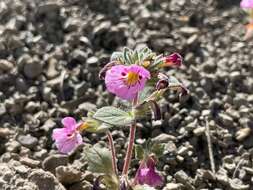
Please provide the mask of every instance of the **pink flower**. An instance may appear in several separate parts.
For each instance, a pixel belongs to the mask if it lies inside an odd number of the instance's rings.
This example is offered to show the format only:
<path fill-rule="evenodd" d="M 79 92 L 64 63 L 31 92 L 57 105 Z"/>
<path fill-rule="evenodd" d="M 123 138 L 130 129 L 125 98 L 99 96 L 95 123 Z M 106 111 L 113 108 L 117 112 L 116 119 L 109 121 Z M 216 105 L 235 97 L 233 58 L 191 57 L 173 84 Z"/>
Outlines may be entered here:
<path fill-rule="evenodd" d="M 149 157 L 146 161 L 142 161 L 137 171 L 135 178 L 135 183 L 136 185 L 139 184 L 141 185 L 146 184 L 152 187 L 157 187 L 162 185 L 163 184 L 163 180 L 161 176 L 156 172 L 155 167 L 155 162 L 153 158 L 151 157 Z"/>
<path fill-rule="evenodd" d="M 139 91 L 143 90 L 144 87 L 147 80 L 150 79 L 150 72 L 143 67 L 138 65 L 132 65 L 128 66 L 122 65 L 116 65 L 107 70 L 105 77 L 105 83 L 108 91 L 123 99 L 128 100 L 133 100 L 137 95 Z"/>
<path fill-rule="evenodd" d="M 182 57 L 181 55 L 177 53 L 174 53 L 168 56 L 164 57 L 164 64 L 161 66 L 172 66 L 179 67 L 181 66 L 183 61 L 182 62 Z"/>
<path fill-rule="evenodd" d="M 253 8 L 253 0 L 242 0 L 240 4 L 241 8 Z"/>
<path fill-rule="evenodd" d="M 79 131 L 80 127 L 83 128 L 85 128 L 82 126 L 86 124 L 85 123 L 81 125 L 79 124 L 80 125 L 77 124 L 75 119 L 71 117 L 64 117 L 61 122 L 64 126 L 64 128 L 58 128 L 53 130 L 52 138 L 56 141 L 55 142 L 56 146 L 61 153 L 68 153 L 75 149 L 76 148 L 81 144 L 83 143 L 82 138 L 82 137 Z"/>

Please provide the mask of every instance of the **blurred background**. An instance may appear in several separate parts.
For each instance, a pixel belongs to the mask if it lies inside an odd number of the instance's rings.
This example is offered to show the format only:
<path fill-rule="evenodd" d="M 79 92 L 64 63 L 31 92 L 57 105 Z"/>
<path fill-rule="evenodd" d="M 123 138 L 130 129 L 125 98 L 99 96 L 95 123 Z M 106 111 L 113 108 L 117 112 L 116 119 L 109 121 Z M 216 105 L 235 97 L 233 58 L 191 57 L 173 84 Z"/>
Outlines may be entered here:
<path fill-rule="evenodd" d="M 113 96 L 106 91 L 103 82 L 98 79 L 98 72 L 108 62 L 112 52 L 122 50 L 124 46 L 135 49 L 147 46 L 155 52 L 167 55 L 178 51 L 184 58 L 184 65 L 178 69 L 168 69 L 164 71 L 178 78 L 187 86 L 191 93 L 188 98 L 180 102 L 175 94 L 169 93 L 161 102 L 165 121 L 139 123 L 137 144 L 147 137 L 166 143 L 167 153 L 160 161 L 158 167 L 165 179 L 164 190 L 190 189 L 229 189 L 242 190 L 253 189 L 253 140 L 252 136 L 253 118 L 253 62 L 252 41 L 243 41 L 244 26 L 247 22 L 246 15 L 239 7 L 240 0 L 61 0 L 0 0 L 0 190 L 89 190 L 94 178 L 93 174 L 87 171 L 81 148 L 70 156 L 58 155 L 51 139 L 52 128 L 61 127 L 60 118 L 70 115 L 80 119 L 90 110 L 115 103 Z M 125 153 L 128 128 L 113 131 L 119 159 L 122 159 Z M 213 149 L 216 173 L 211 173 L 205 130 L 206 125 L 205 118 L 207 118 Z M 103 135 L 83 134 L 84 142 L 93 144 L 97 143 L 106 144 L 106 139 Z M 138 162 L 133 162 L 133 168 L 137 167 Z M 122 160 L 117 164 L 122 168 Z"/>

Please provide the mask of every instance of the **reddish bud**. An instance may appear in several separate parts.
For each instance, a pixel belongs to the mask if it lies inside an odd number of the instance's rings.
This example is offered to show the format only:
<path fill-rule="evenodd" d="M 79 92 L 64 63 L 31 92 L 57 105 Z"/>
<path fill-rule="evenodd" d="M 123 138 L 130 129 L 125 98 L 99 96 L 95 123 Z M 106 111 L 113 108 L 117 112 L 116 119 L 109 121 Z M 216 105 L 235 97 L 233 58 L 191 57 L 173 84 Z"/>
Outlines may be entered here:
<path fill-rule="evenodd" d="M 182 64 L 183 60 L 181 55 L 177 53 L 174 53 L 168 56 L 164 57 L 164 62 L 163 66 L 173 66 L 180 67 Z"/>

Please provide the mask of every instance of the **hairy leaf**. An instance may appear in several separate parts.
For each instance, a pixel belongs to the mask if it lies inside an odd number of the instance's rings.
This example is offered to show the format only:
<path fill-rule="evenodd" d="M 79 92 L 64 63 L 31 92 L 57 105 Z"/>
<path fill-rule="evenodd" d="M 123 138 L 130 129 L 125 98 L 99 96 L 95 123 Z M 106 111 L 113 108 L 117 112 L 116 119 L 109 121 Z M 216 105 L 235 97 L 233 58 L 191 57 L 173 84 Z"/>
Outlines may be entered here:
<path fill-rule="evenodd" d="M 113 174 L 112 162 L 111 153 L 107 148 L 102 148 L 98 146 L 94 146 L 92 147 L 86 147 L 85 149 L 85 153 L 88 163 L 88 170 L 92 171 L 90 172 L 100 173 L 108 175 L 109 174 Z"/>
<path fill-rule="evenodd" d="M 164 155 L 165 149 L 165 144 L 160 144 L 154 143 L 151 148 L 151 152 L 155 154 L 158 158 Z"/>
<path fill-rule="evenodd" d="M 142 146 L 140 145 L 135 145 L 135 158 L 138 160 L 142 160 L 144 157 L 144 150 Z"/>
<path fill-rule="evenodd" d="M 94 115 L 93 114 L 93 118 L 103 122 L 111 125 L 118 126 L 128 125 L 132 123 L 133 119 L 134 119 L 132 114 L 130 112 L 126 112 L 120 109 L 114 107 L 108 106 L 106 107 L 105 107 L 98 109 Z"/>

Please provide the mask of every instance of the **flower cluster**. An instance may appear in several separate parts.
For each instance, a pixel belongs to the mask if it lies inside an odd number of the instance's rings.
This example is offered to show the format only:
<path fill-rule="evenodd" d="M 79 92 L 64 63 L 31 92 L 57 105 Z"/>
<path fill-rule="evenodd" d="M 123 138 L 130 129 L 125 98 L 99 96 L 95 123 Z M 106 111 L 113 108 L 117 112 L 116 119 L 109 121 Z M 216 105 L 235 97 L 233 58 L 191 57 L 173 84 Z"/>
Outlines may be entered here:
<path fill-rule="evenodd" d="M 155 119 L 161 119 L 161 111 L 158 102 L 162 95 L 169 89 L 175 90 L 179 92 L 181 97 L 189 93 L 186 87 L 175 78 L 161 73 L 165 67 L 176 68 L 182 66 L 182 57 L 177 52 L 167 56 L 161 55 L 157 55 L 147 48 L 139 50 L 132 50 L 125 48 L 123 52 L 115 52 L 111 57 L 111 61 L 100 70 L 99 77 L 105 81 L 105 85 L 108 91 L 123 100 L 131 102 L 130 106 L 124 110 L 110 106 L 103 107 L 98 109 L 94 112 L 89 112 L 85 121 L 78 123 L 73 117 L 66 117 L 62 119 L 63 128 L 58 128 L 53 130 L 52 137 L 58 150 L 63 153 L 70 153 L 83 143 L 81 134 L 83 131 L 92 132 L 103 132 L 107 134 L 110 150 L 106 148 L 97 146 L 92 147 L 88 145 L 85 148 L 85 153 L 89 164 L 88 169 L 101 176 L 95 180 L 93 190 L 100 190 L 100 183 L 103 183 L 107 189 L 118 190 L 126 190 L 131 189 L 135 190 L 142 189 L 153 189 L 163 185 L 163 178 L 155 168 L 159 158 L 163 153 L 164 146 L 147 140 L 145 146 L 140 146 L 134 145 L 135 138 L 136 124 L 139 120 L 153 113 Z M 113 139 L 110 130 L 115 126 L 123 126 L 128 125 L 130 130 L 129 137 L 129 141 L 124 161 L 124 165 L 122 171 L 118 172 L 116 153 L 114 146 Z M 135 147 L 136 157 L 140 162 L 139 168 L 133 180 L 129 180 L 128 175 L 128 171 L 131 163 L 132 153 Z"/>
<path fill-rule="evenodd" d="M 241 8 L 242 8 L 247 12 L 249 16 L 248 17 L 249 22 L 246 26 L 246 32 L 244 38 L 246 40 L 252 37 L 253 37 L 253 0 L 242 0 L 240 4 Z"/>

